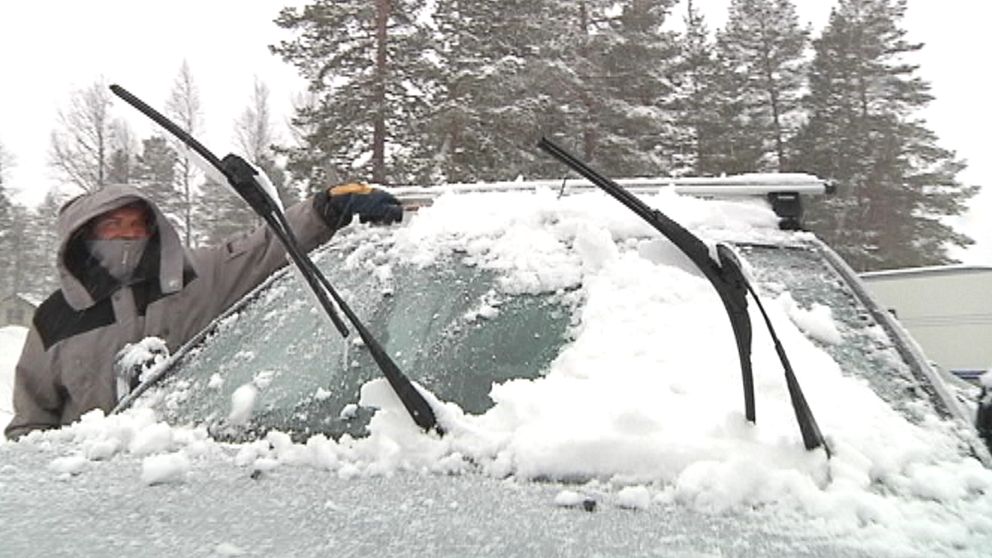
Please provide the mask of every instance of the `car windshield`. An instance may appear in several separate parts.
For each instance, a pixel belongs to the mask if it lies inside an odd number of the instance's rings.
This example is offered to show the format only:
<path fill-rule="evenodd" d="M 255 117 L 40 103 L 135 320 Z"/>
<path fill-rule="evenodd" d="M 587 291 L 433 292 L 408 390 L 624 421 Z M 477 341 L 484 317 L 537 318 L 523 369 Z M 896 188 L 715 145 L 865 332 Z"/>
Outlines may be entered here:
<path fill-rule="evenodd" d="M 766 297 L 787 297 L 796 303 L 794 308 L 820 308 L 829 311 L 842 343 L 831 342 L 830 335 L 809 326 L 803 332 L 841 365 L 841 371 L 850 376 L 866 380 L 876 394 L 909 420 L 918 424 L 935 413 L 946 418 L 950 413 L 931 385 L 915 375 L 912 367 L 860 297 L 852 289 L 824 253 L 825 248 L 819 242 L 807 242 L 789 246 L 747 245 L 740 248 Z"/>
<path fill-rule="evenodd" d="M 406 375 L 443 401 L 452 401 L 468 414 L 482 414 L 493 405 L 489 390 L 510 379 L 540 378 L 570 339 L 570 327 L 581 322 L 581 283 L 575 276 L 539 286 L 510 284 L 506 269 L 484 264 L 465 246 L 421 262 L 416 255 L 398 258 L 393 230 L 366 228 L 348 232 L 314 255 L 314 259 Z M 361 387 L 381 374 L 356 334 L 342 341 L 293 272 L 283 272 L 232 314 L 219 322 L 206 340 L 183 355 L 158 391 L 166 421 L 175 424 L 202 424 L 218 439 L 255 439 L 273 429 L 290 433 L 299 440 L 313 434 L 364 436 L 375 409 L 358 405 Z M 824 255 L 821 243 L 801 235 L 764 244 L 731 237 L 764 298 L 780 300 L 810 342 L 831 356 L 845 375 L 866 380 L 878 396 L 914 423 L 949 414 L 927 383 L 921 382 L 859 298 Z M 812 307 L 827 311 L 831 334 L 799 324 Z M 237 407 L 250 398 L 251 413 L 242 418 Z M 735 393 L 736 383 L 715 388 Z M 572 245 L 564 252 L 578 258 Z M 651 242 L 650 233 L 636 242 Z M 768 343 L 759 334 L 754 343 Z"/>
<path fill-rule="evenodd" d="M 493 405 L 488 395 L 492 384 L 515 378 L 537 378 L 566 342 L 571 315 L 567 290 L 534 294 L 507 292 L 499 286 L 500 273 L 474 265 L 462 254 L 452 254 L 426 265 L 386 259 L 391 236 L 375 230 L 347 236 L 313 256 L 316 263 L 408 377 L 426 386 L 441 399 L 455 402 L 468 413 L 482 413 Z M 183 357 L 177 372 L 162 385 L 170 392 L 164 410 L 169 423 L 205 423 L 215 436 L 227 439 L 255 438 L 273 428 L 302 438 L 314 433 L 363 435 L 372 410 L 357 406 L 361 386 L 381 374 L 356 333 L 343 341 L 293 273 L 282 273 L 236 313 L 221 321 L 209 339 Z M 256 390 L 253 414 L 243 425 L 231 420 L 231 401 L 238 389 Z"/>

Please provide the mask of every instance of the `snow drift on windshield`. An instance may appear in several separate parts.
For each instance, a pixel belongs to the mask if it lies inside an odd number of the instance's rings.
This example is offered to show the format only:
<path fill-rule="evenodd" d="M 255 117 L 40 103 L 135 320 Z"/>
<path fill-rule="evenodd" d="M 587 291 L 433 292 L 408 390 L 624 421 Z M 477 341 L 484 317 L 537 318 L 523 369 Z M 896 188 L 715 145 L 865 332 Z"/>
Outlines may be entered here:
<path fill-rule="evenodd" d="M 804 450 L 779 361 L 756 308 L 751 304 L 757 424 L 745 421 L 738 354 L 728 319 L 712 286 L 669 242 L 614 201 L 596 192 L 557 199 L 552 191 L 505 194 L 443 195 L 399 231 L 386 259 L 427 264 L 452 254 L 500 273 L 506 294 L 577 290 L 579 320 L 573 338 L 540 379 L 509 381 L 492 387 L 493 408 L 479 416 L 466 415 L 454 402 L 433 401 L 448 435 L 442 438 L 425 435 L 415 427 L 384 380 L 371 381 L 362 389 L 361 404 L 379 407 L 367 438 L 335 441 L 317 435 L 301 446 L 279 432 L 237 449 L 236 464 L 264 469 L 287 464 L 311 466 L 342 476 L 386 474 L 399 468 L 454 473 L 475 469 L 498 477 L 547 478 L 605 483 L 616 488 L 632 510 L 652 505 L 684 505 L 713 512 L 772 505 L 824 519 L 828 531 L 869 533 L 879 548 L 897 552 L 934 545 L 943 551 L 992 544 L 992 474 L 971 458 L 963 457 L 956 424 L 931 416 L 919 424 L 911 423 L 876 396 L 865 381 L 846 375 L 821 345 L 844 343 L 827 307 L 800 308 L 788 294 L 764 300 L 834 458 Z M 644 199 L 706 240 L 783 242 L 792 237 L 776 229 L 776 216 L 761 203 L 705 201 L 664 192 Z M 32 435 L 29 439 L 73 439 L 84 456 L 98 441 L 120 436 L 119 451 L 130 451 L 145 429 L 161 427 L 141 409 L 105 419 L 97 412 L 61 432 Z M 183 455 L 210 441 L 177 427 L 151 456 L 180 452 L 180 457 L 145 462 L 145 482 L 178 482 L 197 471 Z"/>

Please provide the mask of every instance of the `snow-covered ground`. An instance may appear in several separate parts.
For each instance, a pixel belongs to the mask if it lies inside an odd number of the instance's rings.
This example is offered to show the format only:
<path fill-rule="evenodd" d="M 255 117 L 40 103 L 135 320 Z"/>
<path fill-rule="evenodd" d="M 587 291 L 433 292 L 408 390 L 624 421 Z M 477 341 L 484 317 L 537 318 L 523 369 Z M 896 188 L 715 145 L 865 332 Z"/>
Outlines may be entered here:
<path fill-rule="evenodd" d="M 502 272 L 505 293 L 572 292 L 581 302 L 574 337 L 539 380 L 510 380 L 492 387 L 493 408 L 478 417 L 463 412 L 455 402 L 431 399 L 448 434 L 442 438 L 422 434 L 411 422 L 384 379 L 365 384 L 360 403 L 382 409 L 373 417 L 368 438 L 330 440 L 320 434 L 299 445 L 279 431 L 235 449 L 234 463 L 263 472 L 282 466 L 311 467 L 342 478 L 387 475 L 402 469 L 455 475 L 472 469 L 498 478 L 583 480 L 609 484 L 629 509 L 678 504 L 717 514 L 773 506 L 819 520 L 825 532 L 864 535 L 873 547 L 898 554 L 928 547 L 971 552 L 992 543 L 992 473 L 962 451 L 956 425 L 931 413 L 915 424 L 884 402 L 864 380 L 846 373 L 824 348 L 846 342 L 827 306 L 800 307 L 785 285 L 765 302 L 822 430 L 833 448 L 833 457 L 804 450 L 777 355 L 753 304 L 755 380 L 759 419 L 752 425 L 743 416 L 738 358 L 726 316 L 711 286 L 680 253 L 617 204 L 595 193 L 557 199 L 552 191 L 498 195 L 444 196 L 418 213 L 385 253 L 359 257 L 351 264 L 388 266 L 399 259 L 424 265 L 456 253 L 481 266 Z M 184 482 L 215 444 L 201 428 L 171 427 L 160 421 L 151 406 L 108 417 L 97 411 L 61 431 L 30 434 L 28 443 L 70 445 L 51 464 L 51 471 L 67 478 L 121 453 L 143 459 L 139 479 L 148 485 Z M 646 199 L 705 239 L 783 240 L 774 215 L 762 205 L 705 201 L 664 192 Z M 581 490 L 561 492 L 560 506 L 581 501 Z M 231 411 L 250 413 L 251 405 L 240 391 Z"/>
<path fill-rule="evenodd" d="M 7 326 L 0 329 L 0 441 L 4 440 L 2 430 L 8 423 L 13 413 L 11 397 L 12 393 L 15 366 L 20 354 L 28 329 L 17 326 Z"/>

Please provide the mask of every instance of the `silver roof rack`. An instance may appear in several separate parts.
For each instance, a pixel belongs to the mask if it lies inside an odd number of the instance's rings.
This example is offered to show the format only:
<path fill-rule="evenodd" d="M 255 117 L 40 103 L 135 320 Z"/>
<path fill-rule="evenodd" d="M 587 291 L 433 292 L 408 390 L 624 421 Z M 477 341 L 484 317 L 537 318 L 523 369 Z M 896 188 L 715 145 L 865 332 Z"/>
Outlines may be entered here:
<path fill-rule="evenodd" d="M 780 219 L 780 228 L 794 230 L 802 228 L 801 220 L 803 211 L 800 195 L 820 195 L 833 193 L 833 187 L 829 182 L 808 174 L 796 173 L 768 173 L 764 174 L 747 174 L 718 177 L 690 177 L 624 178 L 614 180 L 633 194 L 649 194 L 664 190 L 674 191 L 679 194 L 713 198 L 752 197 L 759 196 L 767 199 Z M 583 178 L 567 178 L 555 180 L 526 180 L 468 184 L 462 183 L 428 186 L 393 186 L 388 189 L 400 199 L 407 210 L 415 210 L 419 207 L 431 205 L 434 198 L 445 193 L 462 193 L 532 191 L 536 189 L 549 189 L 569 193 L 598 190 L 595 185 Z"/>
<path fill-rule="evenodd" d="M 795 173 L 768 174 L 748 174 L 718 177 L 671 177 L 623 178 L 614 180 L 630 191 L 636 193 L 650 193 L 662 190 L 671 190 L 679 194 L 707 197 L 766 196 L 770 194 L 782 193 L 812 195 L 832 194 L 832 186 L 826 181 L 809 174 Z M 482 183 L 456 183 L 427 186 L 393 186 L 388 189 L 406 202 L 420 198 L 433 198 L 443 193 L 527 191 L 544 188 L 569 192 L 598 189 L 591 183 L 581 177 L 560 179 L 526 180 Z"/>

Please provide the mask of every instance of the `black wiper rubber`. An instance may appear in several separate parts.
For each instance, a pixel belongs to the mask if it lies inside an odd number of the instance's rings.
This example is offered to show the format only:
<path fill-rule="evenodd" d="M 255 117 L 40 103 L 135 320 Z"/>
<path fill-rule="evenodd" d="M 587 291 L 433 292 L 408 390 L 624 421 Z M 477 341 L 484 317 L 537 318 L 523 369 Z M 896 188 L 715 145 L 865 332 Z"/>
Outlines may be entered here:
<path fill-rule="evenodd" d="M 602 175 L 547 138 L 541 138 L 538 146 L 612 196 L 660 232 L 689 257 L 716 289 L 725 307 L 735 336 L 741 368 L 746 418 L 753 424 L 756 420 L 753 375 L 751 360 L 751 344 L 752 332 L 747 307 L 746 294 L 750 291 L 758 305 L 772 334 L 779 357 L 786 371 L 786 379 L 806 449 L 810 450 L 820 446 L 826 446 L 781 345 L 755 293 L 741 271 L 738 261 L 729 247 L 718 245 L 716 250 L 719 263 L 714 261 L 706 244 L 682 226 L 659 211 L 652 208 L 614 181 Z"/>
<path fill-rule="evenodd" d="M 234 155 L 228 155 L 222 161 L 183 129 L 137 97 L 118 85 L 111 85 L 110 89 L 116 95 L 164 128 L 223 174 L 234 189 L 265 222 L 280 241 L 342 336 L 347 336 L 348 332 L 327 295 L 329 295 L 355 328 L 389 383 L 416 424 L 426 431 L 434 431 L 443 436 L 443 429 L 437 424 L 436 417 L 429 403 L 402 372 L 377 340 L 368 330 L 299 245 L 284 214 L 262 187 L 256 178 L 257 172 L 249 163 Z"/>
<path fill-rule="evenodd" d="M 571 168 L 620 202 L 660 232 L 688 256 L 717 290 L 728 314 L 736 340 L 742 376 L 746 419 L 751 422 L 756 421 L 753 378 L 751 363 L 751 326 L 747 311 L 746 291 L 743 276 L 739 269 L 722 268 L 710 257 L 708 247 L 698 238 L 679 224 L 659 211 L 651 208 L 616 182 L 602 175 L 547 138 L 541 138 L 538 146 Z"/>
<path fill-rule="evenodd" d="M 800 430 L 804 445 L 807 450 L 812 450 L 822 446 L 829 460 L 831 454 L 831 450 L 824 439 L 796 377 L 794 371 L 769 317 L 761 301 L 753 287 L 743 276 L 740 270 L 740 265 L 734 252 L 727 246 L 721 243 L 717 245 L 717 251 L 721 261 L 728 267 L 741 276 L 741 281 L 754 300 L 762 316 L 773 342 L 776 352 L 783 367 L 791 402 Z"/>

